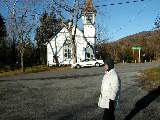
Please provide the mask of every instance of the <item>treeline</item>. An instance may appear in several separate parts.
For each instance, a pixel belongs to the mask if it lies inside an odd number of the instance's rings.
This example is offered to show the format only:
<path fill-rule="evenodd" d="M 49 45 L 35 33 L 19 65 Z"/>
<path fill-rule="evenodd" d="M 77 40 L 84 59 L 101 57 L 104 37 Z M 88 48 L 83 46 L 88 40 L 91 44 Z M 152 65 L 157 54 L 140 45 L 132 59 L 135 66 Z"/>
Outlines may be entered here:
<path fill-rule="evenodd" d="M 35 33 L 27 33 L 29 34 L 24 37 L 24 42 L 20 42 L 22 34 L 17 34 L 14 29 L 13 31 L 8 30 L 6 26 L 7 26 L 6 20 L 0 13 L 0 68 L 6 69 L 10 69 L 14 70 L 16 68 L 20 68 L 21 66 L 22 56 L 23 58 L 23 62 L 24 68 L 26 67 L 30 67 L 34 65 L 41 65 L 46 64 L 46 45 L 45 45 L 48 40 L 55 34 L 56 34 L 58 30 L 62 27 L 61 24 L 61 20 L 57 18 L 55 14 L 51 13 L 44 12 L 40 18 L 40 23 L 35 29 Z M 32 39 L 30 38 L 34 38 L 34 40 Z M 24 52 L 23 53 L 23 54 L 20 53 Z"/>
<path fill-rule="evenodd" d="M 143 62 L 145 61 L 160 60 L 160 29 L 156 29 L 153 31 L 149 31 L 143 32 L 128 36 L 117 41 L 110 43 L 102 44 L 98 46 L 99 50 L 100 48 L 101 50 L 102 57 L 106 56 L 110 56 L 115 59 L 115 61 L 119 62 L 123 62 L 123 60 L 126 62 L 134 62 L 136 59 L 138 62 L 138 50 L 135 50 L 133 54 L 132 46 L 140 46 L 142 47 L 141 54 L 141 61 Z"/>

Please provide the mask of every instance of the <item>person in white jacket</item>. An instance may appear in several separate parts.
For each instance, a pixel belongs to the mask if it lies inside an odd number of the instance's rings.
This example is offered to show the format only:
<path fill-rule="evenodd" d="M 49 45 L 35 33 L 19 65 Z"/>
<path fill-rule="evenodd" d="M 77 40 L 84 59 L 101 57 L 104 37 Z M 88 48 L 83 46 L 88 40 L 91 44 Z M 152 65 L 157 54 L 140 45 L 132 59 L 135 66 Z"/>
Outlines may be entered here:
<path fill-rule="evenodd" d="M 103 78 L 101 88 L 101 92 L 98 103 L 98 106 L 104 109 L 104 111 L 103 120 L 115 120 L 114 112 L 115 108 L 115 102 L 120 89 L 120 82 L 118 78 L 118 76 L 114 68 L 114 61 L 111 59 L 105 59 L 104 62 L 104 66 L 105 74 Z"/>

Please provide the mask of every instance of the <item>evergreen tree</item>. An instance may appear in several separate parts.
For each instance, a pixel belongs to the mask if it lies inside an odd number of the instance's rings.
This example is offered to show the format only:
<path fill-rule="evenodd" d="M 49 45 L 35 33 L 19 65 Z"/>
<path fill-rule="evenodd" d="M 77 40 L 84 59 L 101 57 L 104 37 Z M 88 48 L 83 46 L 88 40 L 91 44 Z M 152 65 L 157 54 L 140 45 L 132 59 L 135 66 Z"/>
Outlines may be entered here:
<path fill-rule="evenodd" d="M 3 67 L 6 63 L 6 58 L 7 60 L 6 56 L 7 57 L 6 53 L 7 51 L 6 52 L 7 48 L 7 44 L 6 39 L 7 33 L 5 24 L 4 19 L 0 13 L 0 67 Z"/>
<path fill-rule="evenodd" d="M 156 16 L 158 17 L 156 18 L 154 24 L 156 29 L 160 29 L 160 16 Z"/>
<path fill-rule="evenodd" d="M 0 37 L 2 38 L 6 37 L 7 33 L 5 24 L 4 19 L 0 13 Z"/>
<path fill-rule="evenodd" d="M 57 19 L 55 14 L 51 13 L 50 15 L 45 11 L 40 19 L 40 25 L 37 29 L 36 32 L 35 39 L 37 46 L 37 55 L 39 64 L 46 64 L 46 55 L 47 57 L 46 52 L 47 54 L 46 49 L 46 45 L 45 45 L 49 40 L 52 36 L 56 35 L 61 28 L 62 28 L 61 23 L 61 21 Z"/>

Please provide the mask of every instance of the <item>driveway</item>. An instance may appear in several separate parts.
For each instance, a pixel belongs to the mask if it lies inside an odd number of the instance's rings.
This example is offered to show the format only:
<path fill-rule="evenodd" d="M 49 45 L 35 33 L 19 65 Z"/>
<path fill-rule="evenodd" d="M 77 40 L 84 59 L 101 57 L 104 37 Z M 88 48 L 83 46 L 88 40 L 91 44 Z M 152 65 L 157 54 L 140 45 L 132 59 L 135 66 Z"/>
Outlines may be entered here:
<path fill-rule="evenodd" d="M 101 81 L 103 74 L 103 67 L 97 68 L 92 67 L 92 68 L 73 69 L 59 73 L 60 72 L 46 72 L 27 74 L 23 74 L 15 76 L 9 77 L 4 77 L 0 78 L 0 120 L 100 120 L 103 114 L 103 110 L 97 107 L 97 103 L 100 91 Z M 147 63 L 143 64 L 120 64 L 116 65 L 116 69 L 121 79 L 122 84 L 121 101 L 120 110 L 115 112 L 117 120 L 131 120 L 160 120 L 160 96 L 159 98 L 160 92 L 156 90 L 149 92 L 141 88 L 139 84 L 137 74 L 142 70 L 152 67 L 159 66 L 160 64 L 156 63 Z"/>

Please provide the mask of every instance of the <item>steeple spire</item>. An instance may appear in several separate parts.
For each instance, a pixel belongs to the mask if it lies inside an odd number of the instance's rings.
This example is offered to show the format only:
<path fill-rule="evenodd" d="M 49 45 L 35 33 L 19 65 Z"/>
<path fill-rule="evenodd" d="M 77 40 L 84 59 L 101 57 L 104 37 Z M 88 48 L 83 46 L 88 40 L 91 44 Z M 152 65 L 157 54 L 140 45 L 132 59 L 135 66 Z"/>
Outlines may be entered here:
<path fill-rule="evenodd" d="M 85 7 L 84 5 L 83 12 L 85 13 L 92 12 L 96 13 L 96 10 L 93 4 L 93 1 L 91 0 L 86 0 Z"/>

